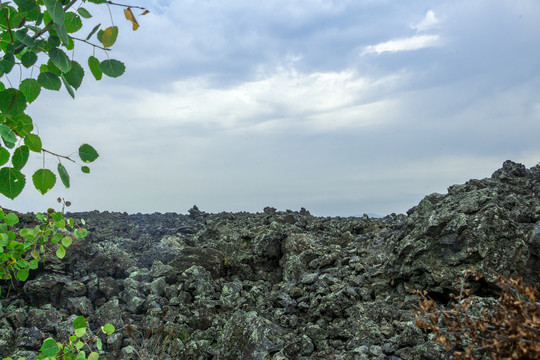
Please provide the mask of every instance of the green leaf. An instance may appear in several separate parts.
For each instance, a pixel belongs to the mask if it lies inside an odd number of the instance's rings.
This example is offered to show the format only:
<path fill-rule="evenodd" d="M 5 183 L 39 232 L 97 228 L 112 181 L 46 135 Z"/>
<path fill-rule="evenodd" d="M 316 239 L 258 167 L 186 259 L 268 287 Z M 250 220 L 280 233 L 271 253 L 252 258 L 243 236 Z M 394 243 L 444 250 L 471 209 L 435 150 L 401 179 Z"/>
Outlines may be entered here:
<path fill-rule="evenodd" d="M 61 41 L 59 37 L 54 35 L 52 35 L 48 38 L 47 43 L 51 48 L 58 47 L 61 43 Z"/>
<path fill-rule="evenodd" d="M 60 163 L 58 163 L 57 169 L 61 180 L 65 187 L 68 188 L 70 187 L 70 178 L 68 173 L 65 167 Z"/>
<path fill-rule="evenodd" d="M 16 38 L 22 43 L 28 47 L 30 47 L 34 46 L 34 39 L 30 36 L 27 34 L 27 30 L 20 29 L 22 30 L 19 30 L 14 33 Z"/>
<path fill-rule="evenodd" d="M 73 320 L 73 328 L 76 336 L 80 338 L 81 337 L 86 333 L 87 323 L 87 319 L 83 316 L 79 316 Z"/>
<path fill-rule="evenodd" d="M 56 256 L 60 259 L 62 259 L 64 258 L 66 253 L 64 248 L 61 243 L 60 245 L 59 243 L 58 248 L 56 252 Z"/>
<path fill-rule="evenodd" d="M 15 133 L 11 130 L 9 126 L 2 124 L 0 124 L 0 135 L 2 139 L 3 139 L 5 143 L 15 143 L 17 140 Z"/>
<path fill-rule="evenodd" d="M 30 51 L 26 51 L 21 57 L 21 63 L 27 68 L 35 64 L 38 58 L 36 54 L 34 52 Z"/>
<path fill-rule="evenodd" d="M 87 166 L 82 166 L 81 169 L 82 172 L 87 174 L 90 173 L 90 168 Z M 8 153 L 8 159 L 9 157 L 9 151 Z"/>
<path fill-rule="evenodd" d="M 82 161 L 86 163 L 90 163 L 94 161 L 98 158 L 99 154 L 97 152 L 93 147 L 88 144 L 84 144 L 80 146 L 79 151 L 79 155 Z"/>
<path fill-rule="evenodd" d="M 54 24 L 55 29 L 61 39 L 63 44 L 67 47 L 69 46 L 66 46 L 70 43 L 70 39 L 68 35 L 64 25 L 63 24 L 59 25 L 60 24 Z"/>
<path fill-rule="evenodd" d="M 1 166 L 8 162 L 10 155 L 9 151 L 2 147 L 0 147 L 0 166 Z"/>
<path fill-rule="evenodd" d="M 65 19 L 64 23 L 65 27 L 67 33 L 72 33 L 76 32 L 81 29 L 82 25 L 82 22 L 80 18 L 76 13 L 72 12 L 69 12 L 65 13 Z"/>
<path fill-rule="evenodd" d="M 115 327 L 111 324 L 107 324 L 102 327 L 103 332 L 107 334 L 107 335 L 111 335 L 115 331 Z"/>
<path fill-rule="evenodd" d="M 64 219 L 60 219 L 55 221 L 55 227 L 60 228 L 65 228 L 65 226 L 66 224 Z M 61 240 L 62 236 L 59 232 L 58 234 L 55 235 L 58 235 L 58 241 L 55 242 L 57 242 Z"/>
<path fill-rule="evenodd" d="M 9 199 L 13 199 L 19 195 L 23 189 L 25 185 L 25 176 L 18 170 L 11 168 L 5 167 L 0 169 L 0 193 L 9 198 Z"/>
<path fill-rule="evenodd" d="M 66 89 L 70 95 L 73 99 L 75 98 L 75 94 L 73 89 L 69 83 L 67 81 L 63 73 L 62 75 L 61 73 L 60 77 L 62 81 L 63 82 Z"/>
<path fill-rule="evenodd" d="M 29 269 L 34 270 L 36 270 L 38 268 L 39 264 L 39 260 L 37 259 L 33 259 L 29 261 Z"/>
<path fill-rule="evenodd" d="M 33 130 L 33 125 L 32 120 L 30 116 L 24 113 L 21 113 L 11 118 L 8 122 L 7 120 L 6 123 L 12 129 L 14 133 L 21 137 L 24 137 Z"/>
<path fill-rule="evenodd" d="M 29 147 L 25 145 L 19 147 L 15 150 L 13 154 L 12 159 L 13 168 L 17 170 L 21 170 L 26 164 L 28 160 L 29 156 Z"/>
<path fill-rule="evenodd" d="M 75 45 L 74 46 L 74 42 L 72 38 L 70 36 L 67 43 L 68 44 L 64 44 L 67 50 L 73 50 Z"/>
<path fill-rule="evenodd" d="M 62 75 L 62 71 L 54 64 L 50 58 L 49 58 L 46 64 L 41 65 L 40 68 L 40 72 L 50 72 L 58 76 L 60 76 L 61 73 Z"/>
<path fill-rule="evenodd" d="M 88 356 L 88 360 L 98 360 L 99 358 L 99 354 L 95 352 L 91 352 Z"/>
<path fill-rule="evenodd" d="M 100 39 L 99 40 L 103 45 L 103 46 L 107 48 L 110 47 L 116 42 L 118 34 L 118 27 L 114 26 L 112 26 L 105 29 Z"/>
<path fill-rule="evenodd" d="M 28 268 L 24 268 L 17 271 L 17 278 L 21 281 L 26 281 L 29 275 L 29 270 Z"/>
<path fill-rule="evenodd" d="M 102 71 L 100 67 L 100 63 L 98 59 L 94 56 L 90 56 L 88 59 L 88 65 L 92 73 L 96 80 L 101 80 L 102 76 Z"/>
<path fill-rule="evenodd" d="M 62 241 L 63 246 L 67 248 L 68 247 L 72 244 L 72 238 L 68 236 L 67 236 L 63 238 Z"/>
<path fill-rule="evenodd" d="M 121 76 L 125 71 L 125 65 L 121 62 L 117 60 L 111 59 L 107 60 L 105 60 L 100 63 L 100 68 L 105 75 L 115 78 Z"/>
<path fill-rule="evenodd" d="M 67 74 L 66 72 L 65 77 L 67 81 L 73 88 L 77 89 L 81 86 L 82 80 L 84 76 L 84 70 L 81 65 L 77 62 L 72 60 L 71 65 L 71 69 Z"/>
<path fill-rule="evenodd" d="M 50 58 L 54 65 L 64 73 L 67 73 L 70 69 L 71 71 L 71 61 L 69 58 L 61 49 L 57 48 L 54 48 L 49 51 L 49 54 Z"/>
<path fill-rule="evenodd" d="M 29 11 L 36 7 L 36 1 L 34 0 L 13 0 L 22 11 Z"/>
<path fill-rule="evenodd" d="M 41 153 L 42 147 L 42 142 L 39 136 L 34 134 L 28 134 L 24 139 L 24 144 L 28 146 L 30 150 L 39 153 Z"/>
<path fill-rule="evenodd" d="M 100 24 L 99 24 L 95 26 L 89 34 L 86 39 L 87 40 L 89 40 L 92 36 L 99 28 L 102 25 Z"/>
<path fill-rule="evenodd" d="M 19 220 L 18 216 L 14 213 L 7 213 L 9 214 L 5 215 L 5 219 L 4 221 L 6 225 L 11 226 L 12 226 L 18 223 L 19 221 Z"/>
<path fill-rule="evenodd" d="M 15 58 L 13 54 L 14 53 L 5 53 L 0 63 L 3 69 L 3 73 L 9 73 L 13 67 L 15 63 Z"/>
<path fill-rule="evenodd" d="M 85 8 L 79 7 L 77 10 L 77 11 L 79 14 L 81 16 L 86 19 L 88 19 L 92 17 L 92 16 Z"/>
<path fill-rule="evenodd" d="M 53 73 L 49 72 L 44 72 L 40 73 L 37 80 L 40 85 L 45 88 L 51 90 L 59 90 L 61 87 L 61 82 L 60 77 Z"/>
<path fill-rule="evenodd" d="M 33 174 L 32 178 L 34 186 L 39 192 L 43 195 L 53 188 L 56 182 L 56 178 L 55 174 L 51 171 L 47 169 L 39 169 Z"/>
<path fill-rule="evenodd" d="M 50 357 L 54 357 L 60 350 L 56 341 L 52 338 L 47 338 L 43 343 L 42 347 L 40 348 L 40 352 Z"/>
<path fill-rule="evenodd" d="M 76 238 L 82 238 L 86 237 L 87 233 L 87 230 L 83 228 L 79 228 L 73 232 Z"/>
<path fill-rule="evenodd" d="M 11 115 L 16 115 L 23 112 L 27 108 L 26 99 L 23 93 L 15 88 L 9 88 L 0 92 L 0 112 Z"/>
<path fill-rule="evenodd" d="M 41 90 L 41 86 L 37 80 L 31 78 L 27 78 L 22 81 L 19 86 L 19 90 L 23 93 L 28 103 L 32 103 L 39 95 Z"/>
<path fill-rule="evenodd" d="M 64 21 L 64 11 L 62 5 L 62 3 L 58 0 L 43 0 L 43 2 L 51 17 L 55 24 L 62 25 L 63 27 Z"/>
<path fill-rule="evenodd" d="M 96 4 L 102 4 L 106 2 L 108 0 L 87 0 L 90 2 Z"/>

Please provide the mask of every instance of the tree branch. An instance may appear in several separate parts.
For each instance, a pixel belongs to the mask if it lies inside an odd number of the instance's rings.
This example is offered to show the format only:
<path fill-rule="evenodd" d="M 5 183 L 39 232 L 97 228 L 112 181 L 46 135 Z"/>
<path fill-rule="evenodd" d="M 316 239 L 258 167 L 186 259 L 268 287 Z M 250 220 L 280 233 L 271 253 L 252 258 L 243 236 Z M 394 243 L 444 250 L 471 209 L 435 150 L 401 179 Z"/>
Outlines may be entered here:
<path fill-rule="evenodd" d="M 80 39 L 75 37 L 70 36 L 71 39 L 80 41 L 88 44 L 94 47 L 96 47 L 105 51 L 109 51 L 111 50 L 110 48 L 106 48 L 98 45 L 96 45 L 84 39 Z"/>
<path fill-rule="evenodd" d="M 116 3 L 112 1 L 107 1 L 108 4 L 113 5 L 129 8 L 135 8 L 143 10 L 147 10 L 146 8 L 138 6 L 134 6 L 122 4 Z"/>
<path fill-rule="evenodd" d="M 76 163 L 76 161 L 75 161 L 68 156 L 60 155 L 50 151 L 43 148 L 41 150 L 46 153 L 48 153 L 54 156 L 63 158 L 70 161 L 74 163 Z"/>
<path fill-rule="evenodd" d="M 51 20 L 41 31 L 35 34 L 31 39 L 35 40 L 43 34 L 49 31 L 51 26 L 53 25 L 53 21 Z M 27 45 L 22 44 L 15 48 L 14 53 L 17 54 L 21 52 L 26 46 Z M 64 12 L 66 11 L 75 4 L 78 0 L 72 0 L 71 2 L 64 7 Z M 12 40 L 13 42 L 13 38 L 12 36 Z M 11 34 L 11 29 L 10 32 Z"/>
<path fill-rule="evenodd" d="M 6 19 L 7 25 L 8 25 L 8 29 L 11 39 L 12 42 L 14 42 L 13 34 L 12 33 L 11 26 L 9 21 L 9 17 L 7 15 L 4 7 L 1 1 L 1 0 L 0 1 L 0 5 L 2 5 L 2 11 Z"/>

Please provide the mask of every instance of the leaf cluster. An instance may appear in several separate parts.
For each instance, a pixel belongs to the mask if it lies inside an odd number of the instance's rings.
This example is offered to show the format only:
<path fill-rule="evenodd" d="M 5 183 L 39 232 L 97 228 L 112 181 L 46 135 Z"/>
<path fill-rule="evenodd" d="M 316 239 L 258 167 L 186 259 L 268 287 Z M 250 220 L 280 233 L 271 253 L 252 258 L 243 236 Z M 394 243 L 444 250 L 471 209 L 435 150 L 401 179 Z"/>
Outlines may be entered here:
<path fill-rule="evenodd" d="M 32 228 L 24 228 L 17 232 L 13 226 L 19 223 L 19 217 L 14 213 L 5 213 L 0 207 L 0 280 L 11 280 L 15 278 L 21 281 L 26 281 L 30 271 L 38 268 L 39 263 L 47 248 L 51 246 L 56 247 L 55 255 L 61 259 L 65 257 L 67 248 L 72 244 L 73 238 L 84 238 L 87 234 L 87 230 L 74 222 L 73 218 L 65 219 L 62 212 L 55 212 L 52 208 L 46 213 L 36 213 L 36 219 L 39 224 Z M 80 223 L 84 225 L 84 219 Z"/>
<path fill-rule="evenodd" d="M 540 291 L 524 284 L 522 278 L 507 279 L 498 274 L 497 282 L 502 291 L 494 307 L 479 307 L 478 298 L 472 295 L 472 291 L 466 285 L 467 278 L 473 276 L 477 281 L 483 275 L 468 269 L 464 275 L 456 284 L 456 289 L 460 295 L 453 295 L 454 300 L 448 308 L 438 309 L 437 303 L 425 291 L 416 290 L 412 292 L 421 298 L 418 307 L 414 312 L 417 318 L 416 324 L 425 331 L 433 332 L 435 341 L 442 343 L 447 351 L 454 349 L 454 355 L 460 359 L 476 359 L 483 355 L 488 355 L 493 359 L 540 359 Z"/>
<path fill-rule="evenodd" d="M 69 188 L 70 184 L 68 172 L 60 160 L 61 158 L 74 162 L 69 156 L 58 155 L 43 148 L 41 139 L 37 133 L 32 119 L 25 111 L 30 103 L 36 100 L 43 89 L 57 91 L 64 87 L 71 97 L 75 98 L 75 91 L 81 86 L 85 73 L 82 65 L 74 59 L 74 49 L 76 40 L 94 47 L 94 54 L 88 58 L 88 68 L 96 80 L 100 80 L 104 74 L 110 77 L 120 77 L 125 71 L 125 65 L 120 61 L 109 58 L 108 52 L 117 40 L 119 27 L 112 25 L 101 30 L 101 24 L 95 25 L 89 33 L 81 38 L 75 36 L 92 17 L 91 12 L 84 6 L 115 5 L 125 7 L 124 14 L 135 30 L 140 26 L 130 6 L 103 0 L 13 0 L 13 2 L 0 2 L 0 193 L 8 198 L 13 199 L 21 193 L 26 184 L 26 177 L 21 171 L 28 161 L 31 152 L 55 155 L 59 162 L 56 170 L 64 186 Z M 56 184 L 56 175 L 44 166 L 33 174 L 32 179 L 35 188 L 43 195 Z M 97 159 L 97 153 L 89 144 L 83 144 L 78 153 L 85 164 Z M 8 76 L 15 68 L 19 68 L 20 78 L 18 86 L 14 86 Z M 95 53 L 95 49 L 102 49 L 107 58 L 100 61 Z M 83 173 L 89 173 L 89 166 L 80 166 Z M 31 75 L 22 80 L 23 69 Z"/>
<path fill-rule="evenodd" d="M 78 316 L 73 322 L 74 335 L 70 336 L 64 344 L 56 341 L 52 338 L 45 339 L 40 349 L 40 353 L 34 360 L 52 360 L 56 359 L 69 360 L 85 359 L 92 360 L 99 360 L 99 353 L 91 349 L 89 342 L 94 340 L 97 351 L 102 351 L 102 341 L 97 335 L 101 332 L 107 335 L 111 335 L 115 330 L 114 326 L 110 324 L 103 325 L 95 336 L 87 336 L 88 319 L 82 316 Z M 85 347 L 91 351 L 87 356 L 84 350 Z M 1 360 L 13 360 L 10 356 Z M 16 360 L 25 360 L 23 357 Z"/>

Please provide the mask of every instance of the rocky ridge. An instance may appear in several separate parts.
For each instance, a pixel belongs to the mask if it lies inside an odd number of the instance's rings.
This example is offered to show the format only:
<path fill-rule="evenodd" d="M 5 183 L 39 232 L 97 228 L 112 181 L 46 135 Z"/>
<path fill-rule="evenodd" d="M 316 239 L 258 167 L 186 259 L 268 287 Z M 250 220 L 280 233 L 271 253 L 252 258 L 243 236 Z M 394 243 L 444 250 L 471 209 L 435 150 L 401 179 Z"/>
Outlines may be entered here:
<path fill-rule="evenodd" d="M 529 284 L 540 288 L 540 167 L 528 168 L 508 160 L 489 178 L 449 187 L 447 195 L 430 194 L 405 214 L 392 214 L 382 218 L 315 218 L 307 210 L 281 212 L 268 207 L 261 213 L 230 213 L 208 214 L 194 207 L 185 215 L 172 214 L 130 215 L 126 213 L 92 212 L 68 214 L 86 220 L 89 235 L 86 239 L 73 242 L 64 261 L 51 256 L 27 281 L 0 300 L 0 358 L 7 356 L 33 358 L 45 338 L 65 339 L 70 334 L 72 319 L 78 315 L 90 316 L 90 329 L 95 332 L 101 324 L 112 323 L 119 331 L 103 339 L 105 351 L 100 358 L 113 359 L 384 359 L 441 359 L 452 358 L 416 326 L 411 309 L 419 300 L 409 290 L 425 289 L 440 303 L 447 303 L 454 283 L 467 268 L 485 273 L 485 278 L 475 284 L 477 293 L 487 299 L 496 297 L 495 274 L 521 274 Z M 33 216 L 27 213 L 20 218 L 30 222 Z M 7 294 L 7 283 L 2 283 L 2 293 Z"/>

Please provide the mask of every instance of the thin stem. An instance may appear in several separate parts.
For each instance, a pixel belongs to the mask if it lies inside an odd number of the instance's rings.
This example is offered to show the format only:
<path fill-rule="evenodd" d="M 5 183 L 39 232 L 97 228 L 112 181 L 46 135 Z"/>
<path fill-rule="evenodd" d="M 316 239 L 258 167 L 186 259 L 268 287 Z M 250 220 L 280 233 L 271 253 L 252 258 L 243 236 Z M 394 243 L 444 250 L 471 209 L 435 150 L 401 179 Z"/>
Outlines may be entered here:
<path fill-rule="evenodd" d="M 114 27 L 114 22 L 111 10 L 108 2 L 107 1 L 107 5 L 111 20 L 112 27 L 113 25 Z"/>
<path fill-rule="evenodd" d="M 72 38 L 74 40 L 80 41 L 88 44 L 94 47 L 94 49 L 97 48 L 101 49 L 105 51 L 109 51 L 112 49 L 108 48 L 102 47 L 98 45 L 92 43 L 84 39 L 82 39 L 70 36 L 70 38 Z"/>
<path fill-rule="evenodd" d="M 116 3 L 112 1 L 107 1 L 107 4 L 119 6 L 129 8 L 137 8 L 143 10 L 147 10 L 146 8 L 138 6 L 127 5 L 123 4 Z"/>
<path fill-rule="evenodd" d="M 7 26 L 8 24 L 8 29 L 11 39 L 12 42 L 14 42 L 14 38 L 12 33 L 11 26 L 10 24 L 8 14 L 7 16 L 6 11 L 2 4 L 1 0 L 0 1 L 0 5 L 2 5 L 2 10 L 6 20 Z"/>
<path fill-rule="evenodd" d="M 74 163 L 76 163 L 76 161 L 72 159 L 68 156 L 60 155 L 50 151 L 43 148 L 41 149 L 43 153 L 48 153 L 54 156 L 61 158 L 63 158 L 70 161 Z M 44 162 L 45 160 L 43 160 L 43 164 L 45 167 Z"/>

